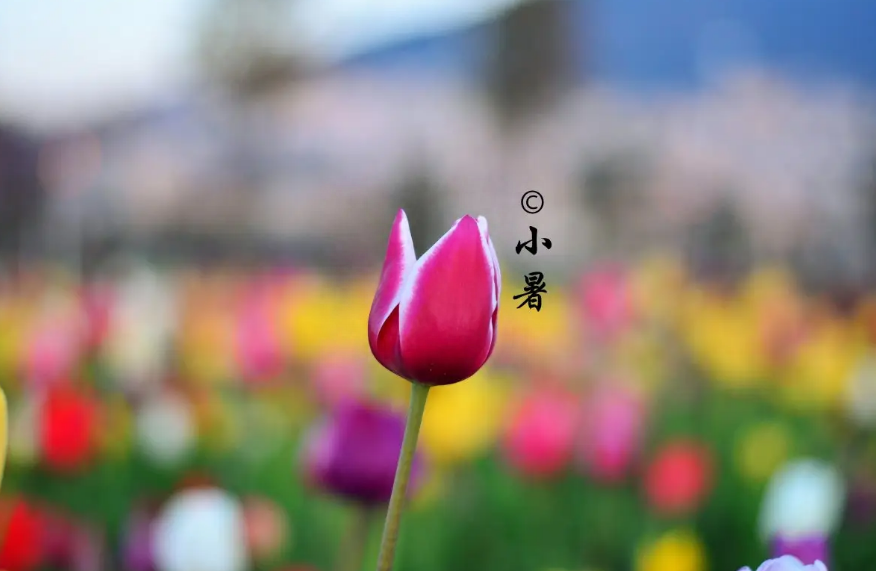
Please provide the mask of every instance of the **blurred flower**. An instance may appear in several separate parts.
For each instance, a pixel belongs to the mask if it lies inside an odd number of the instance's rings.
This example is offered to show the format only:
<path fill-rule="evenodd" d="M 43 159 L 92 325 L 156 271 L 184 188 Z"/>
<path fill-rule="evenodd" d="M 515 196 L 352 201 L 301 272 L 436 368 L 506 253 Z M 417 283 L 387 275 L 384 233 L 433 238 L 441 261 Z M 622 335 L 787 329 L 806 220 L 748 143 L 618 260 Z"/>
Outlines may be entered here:
<path fill-rule="evenodd" d="M 607 482 L 616 481 L 624 477 L 635 459 L 638 452 L 644 423 L 645 407 L 640 397 L 631 390 L 613 383 L 603 385 L 594 391 L 587 400 L 582 416 L 583 424 L 580 439 L 579 453 L 582 464 L 587 473 L 597 480 Z"/>
<path fill-rule="evenodd" d="M 80 295 L 85 321 L 85 342 L 87 347 L 92 350 L 103 345 L 110 330 L 113 309 L 115 301 L 114 294 L 114 288 L 108 283 L 97 282 L 85 285 L 81 288 Z"/>
<path fill-rule="evenodd" d="M 713 471 L 711 455 L 708 449 L 703 445 L 694 441 L 678 440 L 666 445 L 658 451 L 648 467 L 645 476 L 645 490 L 649 505 L 658 513 L 671 516 L 687 514 L 696 511 L 709 494 L 712 485 Z"/>
<path fill-rule="evenodd" d="M 175 495 L 162 510 L 154 524 L 153 553 L 157 569 L 162 571 L 242 571 L 248 568 L 248 559 L 242 510 L 239 502 L 223 490 L 214 488 L 183 491 Z"/>
<path fill-rule="evenodd" d="M 101 408 L 98 423 L 99 428 L 97 431 L 99 447 L 102 452 L 113 458 L 123 458 L 130 452 L 133 439 L 133 431 L 134 419 L 129 403 L 118 394 L 106 395 Z"/>
<path fill-rule="evenodd" d="M 640 551 L 636 558 L 636 571 L 704 571 L 707 566 L 706 553 L 698 537 L 689 531 L 676 530 L 666 533 Z"/>
<path fill-rule="evenodd" d="M 790 462 L 774 475 L 766 490 L 760 514 L 760 528 L 764 538 L 790 540 L 829 536 L 839 522 L 844 501 L 844 487 L 840 474 L 832 465 L 822 461 L 811 459 L 802 459 Z"/>
<path fill-rule="evenodd" d="M 785 370 L 780 395 L 785 403 L 804 410 L 829 408 L 842 403 L 842 399 L 846 391 L 848 382 L 860 355 L 859 346 L 855 343 L 850 331 L 839 321 L 821 324 L 800 346 Z"/>
<path fill-rule="evenodd" d="M 790 453 L 792 445 L 792 439 L 786 426 L 779 422 L 763 422 L 750 427 L 738 439 L 736 449 L 736 459 L 738 468 L 741 474 L 750 481 L 757 483 L 765 482 L 787 459 Z"/>
<path fill-rule="evenodd" d="M 250 496 L 243 501 L 243 513 L 247 545 L 250 553 L 256 561 L 272 560 L 278 556 L 285 547 L 289 531 L 288 523 L 285 514 L 279 506 L 268 498 Z"/>
<path fill-rule="evenodd" d="M 337 355 L 321 359 L 317 362 L 311 378 L 315 391 L 322 402 L 329 406 L 334 406 L 346 399 L 355 399 L 364 395 L 366 378 L 364 363 L 358 357 Z"/>
<path fill-rule="evenodd" d="M 356 283 L 347 289 L 315 275 L 299 275 L 285 284 L 279 304 L 279 324 L 283 345 L 287 354 L 293 354 L 300 362 L 307 363 L 338 353 L 367 356 L 369 351 L 367 342 L 361 334 L 361 322 L 366 319 L 373 294 L 373 283 L 363 284 Z"/>
<path fill-rule="evenodd" d="M 30 384 L 42 387 L 48 386 L 68 380 L 77 366 L 82 352 L 85 332 L 83 318 L 79 309 L 67 295 L 51 296 L 41 310 L 30 330 L 24 356 L 23 373 Z"/>
<path fill-rule="evenodd" d="M 677 315 L 686 281 L 685 270 L 674 256 L 659 255 L 650 258 L 635 267 L 630 278 L 630 293 L 636 313 L 648 319 L 670 324 Z"/>
<path fill-rule="evenodd" d="M 593 336 L 599 341 L 608 341 L 613 339 L 630 325 L 634 317 L 634 310 L 632 294 L 627 274 L 620 267 L 609 266 L 591 271 L 583 276 L 578 286 L 585 325 Z"/>
<path fill-rule="evenodd" d="M 772 542 L 771 549 L 773 557 L 779 557 L 787 555 L 793 556 L 803 563 L 808 564 L 813 564 L 819 561 L 826 564 L 829 563 L 828 552 L 829 548 L 827 538 L 819 535 L 809 537 L 788 539 L 778 536 Z"/>
<path fill-rule="evenodd" d="M 44 397 L 29 391 L 15 401 L 12 408 L 8 436 L 8 453 L 9 461 L 19 464 L 30 464 L 36 461 L 39 452 L 40 440 L 40 431 L 39 427 Z"/>
<path fill-rule="evenodd" d="M 44 555 L 43 548 L 45 544 L 44 537 L 45 530 L 42 516 L 37 510 L 19 497 L 10 504 L 5 505 L 2 512 L 3 524 L 0 529 L 6 529 L 0 548 L 0 569 L 7 571 L 27 571 L 38 568 L 43 562 Z"/>
<path fill-rule="evenodd" d="M 845 407 L 848 418 L 860 426 L 865 427 L 876 426 L 876 353 L 871 352 L 864 355 L 858 362 L 853 371 L 847 386 L 847 390 L 845 394 Z"/>
<path fill-rule="evenodd" d="M 793 556 L 784 556 L 776 559 L 769 560 L 760 565 L 756 571 L 828 571 L 824 564 L 820 562 L 816 562 L 811 565 L 805 565 Z M 738 571 L 751 571 L 750 567 L 744 567 Z"/>
<path fill-rule="evenodd" d="M 143 267 L 132 272 L 117 283 L 114 309 L 111 313 L 105 347 L 106 361 L 114 379 L 128 389 L 137 391 L 163 377 L 167 350 L 177 321 L 175 296 L 166 280 Z"/>
<path fill-rule="evenodd" d="M 194 392 L 191 396 L 192 411 L 195 423 L 195 432 L 200 438 L 200 442 L 211 451 L 219 453 L 227 452 L 237 448 L 243 436 L 238 415 L 238 407 L 229 399 L 223 397 L 222 393 L 209 389 Z"/>
<path fill-rule="evenodd" d="M 403 378 L 429 385 L 443 385 L 456 383 L 472 376 L 482 367 L 492 353 L 495 343 L 501 279 L 499 266 L 484 218 L 463 217 L 431 248 L 417 261 L 406 215 L 400 210 L 392 228 L 380 281 L 372 305 L 368 326 L 370 347 L 376 359 L 387 368 Z"/>
<path fill-rule="evenodd" d="M 255 381 L 274 378 L 281 374 L 285 365 L 285 358 L 274 319 L 275 307 L 271 289 L 265 284 L 259 283 L 243 297 L 237 320 L 236 345 L 237 361 L 244 379 Z"/>
<path fill-rule="evenodd" d="M 302 460 L 305 478 L 311 484 L 332 493 L 367 504 L 387 502 L 390 497 L 404 434 L 405 417 L 392 410 L 373 403 L 351 401 L 340 406 L 312 429 L 305 439 Z M 416 455 L 411 478 L 410 493 L 414 493 L 421 479 L 422 459 Z"/>
<path fill-rule="evenodd" d="M 97 426 L 98 402 L 89 395 L 71 387 L 56 387 L 49 391 L 41 407 L 40 428 L 40 442 L 43 461 L 52 469 L 64 472 L 80 470 L 91 460 L 96 451 L 97 437 L 96 430 Z"/>
<path fill-rule="evenodd" d="M 571 458 L 578 429 L 580 416 L 580 400 L 574 395 L 551 389 L 536 389 L 524 396 L 511 416 L 504 438 L 504 450 L 506 459 L 509 464 L 524 475 L 536 478 L 547 478 L 555 475 L 565 468 Z"/>
<path fill-rule="evenodd" d="M 0 485 L 2 485 L 3 476 L 5 471 L 6 458 L 8 445 L 9 423 L 8 418 L 8 405 L 5 393 L 0 387 Z"/>
<path fill-rule="evenodd" d="M 502 379 L 492 376 L 485 370 L 467 382 L 451 387 L 438 387 L 430 390 L 428 407 L 420 430 L 420 442 L 429 459 L 440 465 L 449 465 L 468 460 L 492 446 L 500 435 L 507 405 L 507 394 L 503 388 L 509 384 Z"/>
<path fill-rule="evenodd" d="M 154 571 L 155 567 L 153 551 L 153 523 L 146 512 L 141 510 L 136 510 L 130 516 L 126 524 L 121 546 L 121 557 L 125 571 Z"/>
<path fill-rule="evenodd" d="M 756 310 L 743 304 L 738 300 L 700 291 L 690 293 L 685 305 L 685 339 L 696 362 L 718 383 L 730 389 L 741 389 L 753 386 L 755 382 L 763 377 L 766 369 L 765 348 L 756 334 L 759 316 Z"/>
<path fill-rule="evenodd" d="M 42 539 L 43 563 L 53 567 L 66 568 L 72 566 L 73 545 L 75 541 L 75 527 L 73 522 L 63 514 L 53 511 L 46 510 L 41 516 L 41 524 L 43 528 Z"/>
<path fill-rule="evenodd" d="M 191 409 L 187 401 L 175 393 L 168 391 L 163 391 L 151 396 L 140 408 L 136 419 L 138 445 L 147 457 L 152 461 L 162 465 L 170 465 L 179 462 L 193 447 L 196 435 Z"/>

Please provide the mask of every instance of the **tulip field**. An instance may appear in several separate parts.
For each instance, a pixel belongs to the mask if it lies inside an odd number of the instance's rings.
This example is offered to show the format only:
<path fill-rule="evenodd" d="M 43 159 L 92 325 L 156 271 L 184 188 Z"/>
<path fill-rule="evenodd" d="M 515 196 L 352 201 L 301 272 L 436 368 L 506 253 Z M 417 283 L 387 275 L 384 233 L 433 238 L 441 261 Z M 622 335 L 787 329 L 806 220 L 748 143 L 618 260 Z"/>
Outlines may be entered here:
<path fill-rule="evenodd" d="M 656 255 L 627 263 L 593 264 L 563 284 L 551 283 L 540 311 L 517 307 L 521 278 L 503 271 L 492 355 L 471 378 L 430 388 L 400 528 L 395 568 L 401 571 L 732 571 L 791 553 L 807 564 L 821 559 L 831 571 L 876 569 L 876 292 L 839 301 L 807 290 L 782 267 L 758 266 L 732 284 L 699 279 L 674 256 Z M 8 449 L 0 496 L 0 569 L 7 571 L 362 571 L 375 570 L 412 384 L 377 361 L 369 343 L 393 316 L 370 328 L 369 317 L 381 272 L 339 277 L 301 268 L 157 267 L 138 264 L 83 278 L 54 267 L 36 267 L 0 279 L 0 383 L 8 398 Z M 494 260 L 486 258 L 484 273 L 488 280 Z M 485 300 L 499 288 L 488 281 Z M 401 372 L 412 364 L 392 361 Z"/>

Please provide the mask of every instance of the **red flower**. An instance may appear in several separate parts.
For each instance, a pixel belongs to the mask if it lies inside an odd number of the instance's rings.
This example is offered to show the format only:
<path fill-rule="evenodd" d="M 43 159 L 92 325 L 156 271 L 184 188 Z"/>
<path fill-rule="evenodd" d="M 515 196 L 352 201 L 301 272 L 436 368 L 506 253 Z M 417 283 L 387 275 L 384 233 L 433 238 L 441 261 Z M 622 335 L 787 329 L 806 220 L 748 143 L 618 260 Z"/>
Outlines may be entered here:
<path fill-rule="evenodd" d="M 14 505 L 8 515 L 8 521 L 0 550 L 0 569 L 7 571 L 25 571 L 39 567 L 43 563 L 44 528 L 41 515 L 38 511 L 20 499 L 15 501 Z"/>
<path fill-rule="evenodd" d="M 658 513 L 671 516 L 688 514 L 696 510 L 707 496 L 711 488 L 713 473 L 711 455 L 707 449 L 695 442 L 687 441 L 676 441 L 663 448 L 649 466 L 645 476 L 645 490 L 650 506 Z"/>
<path fill-rule="evenodd" d="M 393 226 L 379 284 L 369 316 L 369 341 L 373 354 L 383 366 L 403 378 L 429 385 L 444 385 L 459 382 L 475 374 L 484 364 L 492 353 L 496 339 L 496 330 L 501 278 L 495 251 L 489 236 L 486 220 L 482 217 L 477 220 L 469 216 L 459 219 L 449 231 L 417 261 L 407 219 L 403 211 L 399 211 Z"/>
<path fill-rule="evenodd" d="M 41 442 L 43 458 L 47 465 L 59 471 L 69 471 L 81 468 L 91 457 L 95 449 L 96 403 L 85 395 L 71 388 L 61 387 L 49 391 L 42 408 L 41 423 Z"/>

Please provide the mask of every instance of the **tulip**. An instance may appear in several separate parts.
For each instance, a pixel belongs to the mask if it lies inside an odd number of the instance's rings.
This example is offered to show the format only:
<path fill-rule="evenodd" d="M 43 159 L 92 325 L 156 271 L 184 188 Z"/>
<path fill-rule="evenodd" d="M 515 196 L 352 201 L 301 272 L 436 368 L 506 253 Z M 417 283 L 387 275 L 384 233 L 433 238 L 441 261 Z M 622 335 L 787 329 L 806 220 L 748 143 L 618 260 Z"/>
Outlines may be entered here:
<path fill-rule="evenodd" d="M 137 510 L 128 520 L 122 543 L 122 560 L 127 571 L 153 571 L 155 567 L 153 557 L 153 538 L 152 523 L 147 513 Z"/>
<path fill-rule="evenodd" d="M 88 395 L 71 388 L 56 388 L 49 392 L 43 405 L 41 419 L 41 445 L 44 462 L 50 467 L 60 472 L 66 472 L 79 470 L 92 459 L 96 452 L 97 436 L 96 432 L 98 410 L 96 401 Z"/>
<path fill-rule="evenodd" d="M 762 535 L 771 541 L 774 556 L 792 555 L 811 563 L 817 559 L 827 562 L 827 538 L 835 529 L 839 523 L 843 508 L 845 491 L 841 476 L 832 465 L 816 460 L 804 459 L 790 463 L 774 475 L 767 488 L 760 515 L 760 522 Z"/>
<path fill-rule="evenodd" d="M 628 327 L 634 318 L 634 313 L 632 293 L 628 277 L 620 268 L 608 267 L 588 274 L 583 277 L 579 286 L 580 290 L 581 302 L 588 328 L 595 337 L 600 340 L 611 340 Z"/>
<path fill-rule="evenodd" d="M 636 571 L 703 571 L 707 565 L 705 549 L 698 537 L 688 530 L 673 530 L 664 534 L 651 544 L 646 546 L 637 554 L 635 567 Z"/>
<path fill-rule="evenodd" d="M 828 571 L 826 566 L 819 560 L 810 565 L 805 565 L 793 556 L 784 556 L 779 558 L 766 561 L 757 568 L 757 571 Z M 738 571 L 751 571 L 750 567 L 744 567 Z"/>
<path fill-rule="evenodd" d="M 501 277 L 495 251 L 487 231 L 487 221 L 481 216 L 477 221 L 469 216 L 463 217 L 428 251 L 417 261 L 407 219 L 403 211 L 399 211 L 393 226 L 378 288 L 372 306 L 368 322 L 369 340 L 373 354 L 383 366 L 403 378 L 430 386 L 452 384 L 469 378 L 481 368 L 492 353 L 495 343 Z"/>
<path fill-rule="evenodd" d="M 508 462 L 522 474 L 535 478 L 544 478 L 554 476 L 566 467 L 572 455 L 580 416 L 578 403 L 574 396 L 552 391 L 545 391 L 528 397 L 521 405 L 512 419 L 505 437 L 505 454 Z"/>
<path fill-rule="evenodd" d="M 16 499 L 8 517 L 5 521 L 5 536 L 0 542 L 0 569 L 7 569 L 15 571 L 28 571 L 40 567 L 44 560 L 45 532 L 43 515 L 33 507 L 21 499 Z"/>
<path fill-rule="evenodd" d="M 164 571 L 189 571 L 196 569 L 203 571 L 243 571 L 248 568 L 250 555 L 247 549 L 242 507 L 237 500 L 222 490 L 213 488 L 183 491 L 174 496 L 164 508 L 154 524 L 152 549 L 156 567 Z"/>
<path fill-rule="evenodd" d="M 405 212 L 400 209 L 393 224 L 378 287 L 373 300 L 368 322 L 368 339 L 373 355 L 385 368 L 412 382 L 410 406 L 378 559 L 378 571 L 389 571 L 392 567 L 402 508 L 430 386 L 454 384 L 472 376 L 487 362 L 495 347 L 501 278 L 497 256 L 489 235 L 486 218 L 464 216 L 417 261 Z"/>
<path fill-rule="evenodd" d="M 306 480 L 312 485 L 332 493 L 368 505 L 378 504 L 389 501 L 404 434 L 404 418 L 393 411 L 370 403 L 347 402 L 336 409 L 331 416 L 321 422 L 307 436 L 302 458 Z M 413 480 L 417 484 L 420 462 L 418 457 Z"/>
<path fill-rule="evenodd" d="M 644 424 L 644 405 L 640 397 L 631 391 L 612 385 L 607 385 L 594 392 L 585 407 L 579 452 L 581 460 L 587 472 L 597 480 L 605 482 L 616 482 L 625 476 L 631 467 L 638 453 Z"/>
<path fill-rule="evenodd" d="M 671 516 L 690 514 L 698 508 L 706 497 L 711 487 L 713 470 L 711 456 L 706 448 L 694 442 L 677 441 L 666 446 L 650 464 L 645 475 L 645 488 L 649 504 L 658 513 Z"/>

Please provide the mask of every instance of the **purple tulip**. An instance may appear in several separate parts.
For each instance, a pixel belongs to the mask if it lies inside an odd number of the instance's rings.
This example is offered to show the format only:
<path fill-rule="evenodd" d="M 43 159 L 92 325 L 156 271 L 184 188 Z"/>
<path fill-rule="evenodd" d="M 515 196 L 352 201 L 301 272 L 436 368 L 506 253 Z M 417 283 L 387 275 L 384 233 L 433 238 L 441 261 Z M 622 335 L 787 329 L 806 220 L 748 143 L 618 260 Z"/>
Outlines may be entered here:
<path fill-rule="evenodd" d="M 827 537 L 816 535 L 791 539 L 787 539 L 781 536 L 774 537 L 772 544 L 772 552 L 775 557 L 779 557 L 787 555 L 793 556 L 805 564 L 813 564 L 818 561 L 828 563 L 828 544 Z"/>
<path fill-rule="evenodd" d="M 136 513 L 129 520 L 122 548 L 122 557 L 126 571 L 153 571 L 154 565 L 152 554 L 152 533 L 151 522 L 145 513 Z"/>
<path fill-rule="evenodd" d="M 309 434 L 305 444 L 303 460 L 306 478 L 318 487 L 334 494 L 367 504 L 386 503 L 390 497 L 403 439 L 405 424 L 405 417 L 394 411 L 375 404 L 358 402 L 348 402 L 341 405 Z M 422 466 L 422 459 L 416 455 L 412 471 L 412 480 L 409 490 L 415 489 Z"/>
<path fill-rule="evenodd" d="M 797 558 L 787 555 L 779 558 L 766 561 L 757 568 L 757 571 L 828 571 L 826 566 L 819 560 L 810 565 L 803 564 Z M 750 567 L 744 567 L 738 571 L 751 571 Z"/>

